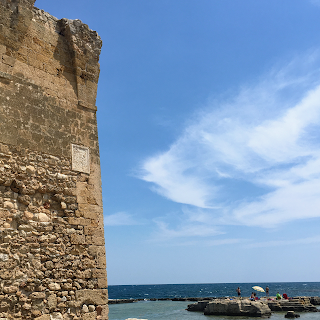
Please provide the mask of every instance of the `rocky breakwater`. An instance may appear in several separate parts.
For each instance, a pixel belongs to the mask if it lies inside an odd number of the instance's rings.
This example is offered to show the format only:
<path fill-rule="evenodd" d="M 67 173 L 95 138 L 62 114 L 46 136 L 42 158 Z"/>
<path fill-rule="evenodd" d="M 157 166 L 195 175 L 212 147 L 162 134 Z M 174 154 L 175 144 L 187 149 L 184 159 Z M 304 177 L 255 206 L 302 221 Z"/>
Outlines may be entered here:
<path fill-rule="evenodd" d="M 256 301 L 252 301 L 249 299 L 231 299 L 223 298 L 215 299 L 211 301 L 205 300 L 192 304 L 188 305 L 187 311 L 197 311 L 202 312 L 207 315 L 221 315 L 244 316 L 261 317 L 270 316 L 271 312 L 286 312 L 290 311 L 297 312 L 317 312 L 319 311 L 316 306 L 320 303 L 320 297 L 294 297 L 294 298 L 278 300 L 274 299 L 263 299 Z"/>
<path fill-rule="evenodd" d="M 269 317 L 271 314 L 271 310 L 266 303 L 259 301 L 252 301 L 248 299 L 226 300 L 228 299 L 216 299 L 212 301 L 201 301 L 195 304 L 188 305 L 188 311 L 203 311 L 205 315 L 218 315 L 239 316 L 262 317 Z"/>
<path fill-rule="evenodd" d="M 108 302 L 109 306 L 111 304 L 118 304 L 131 303 L 141 301 L 144 299 L 109 299 Z"/>
<path fill-rule="evenodd" d="M 269 307 L 272 311 L 285 311 L 306 312 L 317 312 L 319 311 L 314 304 L 312 304 L 309 297 L 296 297 L 294 298 L 278 300 L 268 300 L 267 303 Z M 315 301 L 319 301 L 319 299 L 315 299 L 318 297 L 313 297 L 312 301 L 317 302 Z"/>

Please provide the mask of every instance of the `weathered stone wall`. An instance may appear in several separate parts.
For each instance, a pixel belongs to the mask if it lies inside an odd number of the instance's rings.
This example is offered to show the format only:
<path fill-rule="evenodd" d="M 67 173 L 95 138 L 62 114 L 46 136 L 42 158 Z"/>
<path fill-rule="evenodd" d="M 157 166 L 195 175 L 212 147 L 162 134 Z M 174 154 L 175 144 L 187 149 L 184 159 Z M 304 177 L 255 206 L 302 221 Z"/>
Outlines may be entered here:
<path fill-rule="evenodd" d="M 99 36 L 79 20 L 57 19 L 34 7 L 34 0 L 0 0 L 0 319 L 36 319 L 41 320 L 64 319 L 108 319 L 106 269 L 99 153 L 95 102 L 99 71 L 99 56 L 102 43 Z"/>

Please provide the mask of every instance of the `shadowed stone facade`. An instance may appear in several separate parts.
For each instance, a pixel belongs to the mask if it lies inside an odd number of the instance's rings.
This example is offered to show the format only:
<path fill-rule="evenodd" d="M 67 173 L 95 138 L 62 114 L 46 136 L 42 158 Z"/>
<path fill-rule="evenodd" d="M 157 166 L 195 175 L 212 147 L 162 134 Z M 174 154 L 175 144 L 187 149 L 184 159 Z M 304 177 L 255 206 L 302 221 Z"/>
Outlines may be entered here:
<path fill-rule="evenodd" d="M 79 20 L 58 19 L 34 7 L 34 0 L 0 0 L 0 319 L 36 319 L 40 320 L 81 319 L 108 319 L 106 267 L 99 151 L 95 103 L 99 73 L 99 56 L 102 44 L 100 37 Z"/>

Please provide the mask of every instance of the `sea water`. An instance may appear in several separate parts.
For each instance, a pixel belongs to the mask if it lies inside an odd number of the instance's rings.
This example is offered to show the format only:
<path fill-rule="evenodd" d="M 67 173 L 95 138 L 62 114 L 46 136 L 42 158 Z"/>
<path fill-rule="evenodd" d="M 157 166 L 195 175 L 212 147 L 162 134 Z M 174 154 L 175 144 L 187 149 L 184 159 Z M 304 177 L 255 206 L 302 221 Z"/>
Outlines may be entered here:
<path fill-rule="evenodd" d="M 241 287 L 242 296 L 250 296 L 252 291 L 252 286 L 258 285 L 264 288 L 268 285 L 270 289 L 270 295 L 274 295 L 278 292 L 285 293 L 290 297 L 297 296 L 320 296 L 320 283 L 316 282 L 310 283 L 250 283 L 242 284 L 238 283 L 228 284 L 183 284 L 175 285 L 171 284 L 165 285 L 140 285 L 118 286 L 109 286 L 109 295 L 110 299 L 146 299 L 146 301 L 122 304 L 110 304 L 109 320 L 124 320 L 128 318 L 136 318 L 152 320 L 216 320 L 251 319 L 246 317 L 205 316 L 203 313 L 186 311 L 187 305 L 194 302 L 184 301 L 150 301 L 147 299 L 197 297 L 218 297 L 235 296 L 237 287 Z M 300 313 L 300 320 L 316 320 L 320 319 L 320 313 Z M 273 320 L 284 319 L 285 313 L 273 313 L 270 319 Z"/>
<path fill-rule="evenodd" d="M 121 285 L 109 286 L 109 299 L 134 299 L 169 298 L 192 297 L 224 297 L 235 296 L 238 285 L 241 289 L 242 296 L 250 296 L 253 290 L 252 287 L 257 285 L 263 288 L 269 285 L 270 295 L 275 296 L 277 292 L 282 294 L 286 292 L 289 297 L 298 296 L 320 296 L 320 282 L 286 282 L 282 283 L 228 283 L 206 284 L 173 284 L 151 285 Z"/>
<path fill-rule="evenodd" d="M 257 318 L 223 316 L 206 316 L 200 312 L 190 312 L 185 310 L 190 302 L 170 301 L 141 301 L 139 302 L 124 304 L 118 304 L 110 305 L 109 320 L 124 320 L 128 318 L 133 318 L 153 320 L 232 320 L 255 319 Z M 313 313 L 300 313 L 300 320 L 320 320 L 320 313 Z M 277 320 L 284 319 L 285 312 L 280 312 L 278 313 L 273 313 L 269 320 Z"/>

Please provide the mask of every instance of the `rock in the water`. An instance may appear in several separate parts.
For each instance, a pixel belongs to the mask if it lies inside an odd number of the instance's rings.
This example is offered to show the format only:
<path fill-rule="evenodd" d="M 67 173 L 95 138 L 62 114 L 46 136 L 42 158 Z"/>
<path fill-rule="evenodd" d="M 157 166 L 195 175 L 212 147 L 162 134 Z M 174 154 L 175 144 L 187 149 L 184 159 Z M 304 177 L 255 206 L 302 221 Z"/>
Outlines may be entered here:
<path fill-rule="evenodd" d="M 285 318 L 296 318 L 300 317 L 300 315 L 295 313 L 294 311 L 288 311 L 286 315 L 285 314 Z"/>
<path fill-rule="evenodd" d="M 197 303 L 189 304 L 187 308 L 188 311 L 198 311 L 203 312 L 208 304 L 210 302 L 208 301 L 200 301 Z"/>
<path fill-rule="evenodd" d="M 314 305 L 320 305 L 320 297 L 310 297 L 310 303 Z"/>
<path fill-rule="evenodd" d="M 310 299 L 307 297 L 298 297 L 294 298 L 291 298 L 287 300 L 283 299 L 284 300 L 278 300 L 268 301 L 268 305 L 272 312 L 273 311 L 283 311 L 308 312 L 318 312 L 318 310 L 314 305 L 310 303 Z"/>
<path fill-rule="evenodd" d="M 218 315 L 241 316 L 252 316 L 256 317 L 269 316 L 271 315 L 271 311 L 267 304 L 263 303 L 259 301 L 252 301 L 248 299 L 242 300 L 234 300 L 219 299 L 209 302 L 204 311 L 204 315 Z"/>

